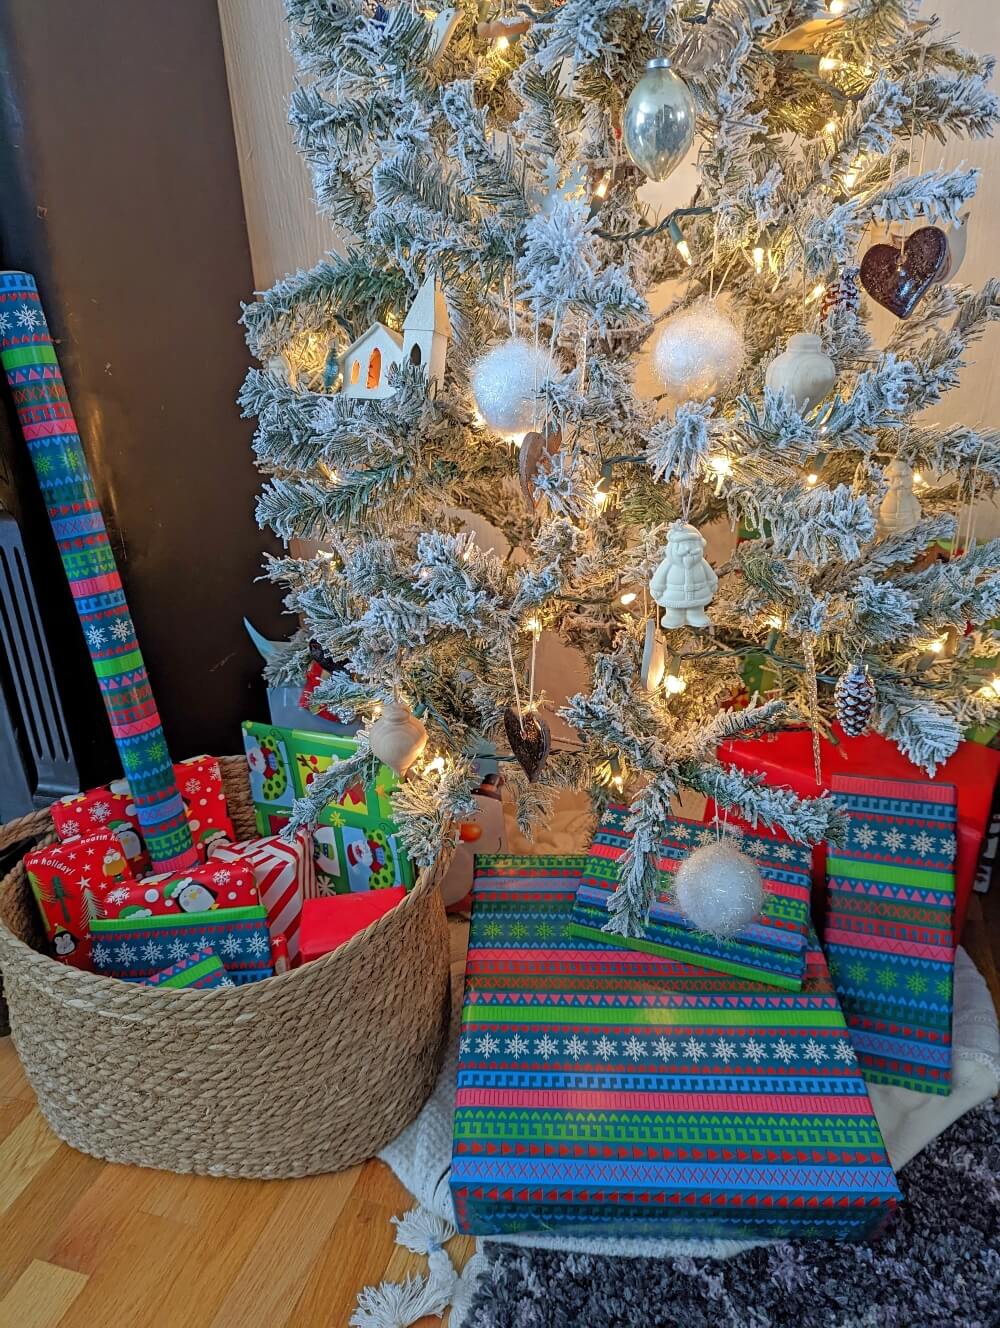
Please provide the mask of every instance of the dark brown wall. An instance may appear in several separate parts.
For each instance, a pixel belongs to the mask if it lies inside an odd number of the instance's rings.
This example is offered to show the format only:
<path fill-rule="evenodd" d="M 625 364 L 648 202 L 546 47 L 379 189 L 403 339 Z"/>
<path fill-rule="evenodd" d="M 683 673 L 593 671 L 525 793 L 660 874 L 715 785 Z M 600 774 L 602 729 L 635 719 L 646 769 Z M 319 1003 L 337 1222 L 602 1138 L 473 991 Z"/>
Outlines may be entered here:
<path fill-rule="evenodd" d="M 266 632 L 282 633 L 277 598 L 268 586 L 254 584 L 265 543 L 251 516 L 257 481 L 249 448 L 251 430 L 233 404 L 248 358 L 236 319 L 253 285 L 215 0 L 176 0 L 164 5 L 135 0 L 0 0 L 4 57 L 4 158 L 0 165 L 0 256 L 3 265 L 36 273 L 112 537 L 173 754 L 238 750 L 240 719 L 266 713 L 258 661 L 240 626 L 245 612 Z"/>

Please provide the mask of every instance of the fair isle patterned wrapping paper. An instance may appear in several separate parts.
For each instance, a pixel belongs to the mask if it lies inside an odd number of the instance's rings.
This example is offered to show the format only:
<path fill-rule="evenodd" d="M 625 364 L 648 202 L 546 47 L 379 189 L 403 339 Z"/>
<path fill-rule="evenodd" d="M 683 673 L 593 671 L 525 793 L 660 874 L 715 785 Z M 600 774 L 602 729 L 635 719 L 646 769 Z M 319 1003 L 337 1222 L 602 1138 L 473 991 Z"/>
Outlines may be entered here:
<path fill-rule="evenodd" d="M 237 985 L 260 980 L 273 975 L 271 946 L 265 909 L 261 906 L 173 916 L 158 916 L 130 919 L 96 919 L 90 923 L 93 969 L 101 975 L 136 981 L 151 977 L 165 968 L 178 963 L 197 951 L 212 950 L 219 955 L 232 982 Z"/>
<path fill-rule="evenodd" d="M 869 1081 L 940 1094 L 950 1093 L 952 1000 L 955 939 L 953 931 L 957 813 L 957 789 L 952 785 L 835 775 L 831 790 L 850 816 L 848 845 L 828 856 L 829 901 L 824 940 L 829 963 L 863 1072 Z"/>
<path fill-rule="evenodd" d="M 762 1238 L 862 1238 L 877 1227 L 899 1199 L 898 1189 L 822 955 L 811 937 L 803 990 L 794 993 L 571 935 L 569 925 L 583 857 L 501 857 L 477 858 L 458 1073 L 451 1186 L 460 1231 L 481 1235 L 537 1231 L 599 1235 Z"/>
<path fill-rule="evenodd" d="M 691 963 L 710 969 L 792 990 L 801 989 L 804 974 L 808 932 L 810 927 L 811 849 L 765 833 L 727 830 L 745 853 L 757 860 L 767 895 L 762 916 L 732 938 L 717 938 L 694 929 L 671 901 L 669 876 L 692 850 L 719 837 L 713 826 L 675 818 L 662 845 L 658 864 L 665 888 L 652 907 L 643 938 L 610 937 L 604 930 L 608 906 L 618 883 L 618 862 L 628 847 L 629 835 L 624 831 L 629 808 L 615 805 L 608 808 L 584 866 L 572 924 L 573 934 Z"/>

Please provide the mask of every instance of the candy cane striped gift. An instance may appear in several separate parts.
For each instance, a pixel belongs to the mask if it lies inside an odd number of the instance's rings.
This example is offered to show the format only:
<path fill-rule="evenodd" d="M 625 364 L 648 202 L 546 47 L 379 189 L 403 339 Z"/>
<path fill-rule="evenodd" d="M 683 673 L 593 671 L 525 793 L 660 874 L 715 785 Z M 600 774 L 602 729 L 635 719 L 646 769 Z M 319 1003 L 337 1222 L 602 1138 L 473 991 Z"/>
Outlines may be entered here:
<path fill-rule="evenodd" d="M 266 911 L 269 931 L 272 939 L 282 934 L 287 942 L 289 958 L 292 964 L 298 963 L 300 922 L 303 899 L 316 897 L 317 891 L 311 837 L 307 831 L 301 829 L 290 841 L 274 836 L 216 847 L 211 853 L 211 859 L 230 863 L 245 862 L 252 866 L 261 901 Z"/>

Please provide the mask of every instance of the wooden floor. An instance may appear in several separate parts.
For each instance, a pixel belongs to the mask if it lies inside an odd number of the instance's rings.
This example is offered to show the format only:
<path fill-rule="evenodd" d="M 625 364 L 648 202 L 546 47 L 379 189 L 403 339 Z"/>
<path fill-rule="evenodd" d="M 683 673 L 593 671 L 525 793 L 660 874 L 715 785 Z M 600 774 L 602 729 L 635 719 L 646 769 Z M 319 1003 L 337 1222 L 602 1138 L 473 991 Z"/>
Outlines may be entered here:
<path fill-rule="evenodd" d="M 390 1218 L 410 1206 L 409 1196 L 385 1166 L 375 1161 L 340 1175 L 285 1182 L 255 1182 L 183 1177 L 102 1163 L 58 1143 L 39 1115 L 8 1038 L 0 1041 L 0 1327 L 5 1328 L 236 1328 L 346 1328 L 360 1287 L 425 1269 L 425 1262 L 395 1246 Z M 990 984 L 1000 1009 L 1000 886 L 987 899 L 974 899 L 962 941 Z M 465 1263 L 474 1242 L 460 1237 L 449 1248 L 455 1261 Z"/>

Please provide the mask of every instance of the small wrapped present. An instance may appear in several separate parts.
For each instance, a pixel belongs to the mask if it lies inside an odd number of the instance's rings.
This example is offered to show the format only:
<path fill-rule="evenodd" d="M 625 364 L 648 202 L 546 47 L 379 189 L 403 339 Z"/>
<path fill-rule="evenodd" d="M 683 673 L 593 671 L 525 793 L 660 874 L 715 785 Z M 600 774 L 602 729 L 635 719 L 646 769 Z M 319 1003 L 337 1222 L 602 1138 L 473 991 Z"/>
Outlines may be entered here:
<path fill-rule="evenodd" d="M 638 952 L 573 937 L 569 928 L 581 859 L 488 857 L 477 862 L 458 1067 L 451 1186 L 459 1231 L 484 1236 L 532 1231 L 593 1236 L 765 1239 L 861 1239 L 880 1226 L 901 1197 L 816 937 L 809 938 L 806 979 L 800 992 L 788 992 Z"/>
<path fill-rule="evenodd" d="M 147 985 L 160 987 L 203 990 L 226 986 L 231 987 L 235 985 L 215 951 L 210 948 L 194 950 L 190 955 L 167 968 L 142 980 Z"/>
<path fill-rule="evenodd" d="M 191 836 L 202 862 L 206 862 L 212 844 L 231 843 L 237 837 L 226 804 L 226 796 L 222 781 L 222 772 L 214 756 L 191 756 L 185 761 L 178 761 L 174 768 L 174 774 L 191 830 Z"/>
<path fill-rule="evenodd" d="M 867 1080 L 938 1094 L 950 1093 L 952 1008 L 955 941 L 953 927 L 957 809 L 956 788 L 933 782 L 834 776 L 832 793 L 850 816 L 847 845 L 828 856 L 829 892 L 824 938 L 829 964 L 861 1067 Z"/>
<path fill-rule="evenodd" d="M 103 897 L 102 916 L 110 918 L 134 918 L 211 912 L 215 910 L 254 907 L 261 903 L 252 866 L 244 863 L 217 862 L 213 860 L 182 873 L 165 873 L 149 876 L 138 882 L 123 882 L 108 890 Z"/>
<path fill-rule="evenodd" d="M 62 798 L 51 805 L 50 812 L 57 835 L 62 842 L 68 842 L 101 830 L 110 830 L 116 835 L 121 844 L 130 868 L 131 875 L 137 879 L 150 869 L 150 858 L 144 847 L 139 820 L 126 783 L 123 791 L 114 792 L 109 786 Z"/>
<path fill-rule="evenodd" d="M 963 741 L 954 755 L 938 769 L 933 782 L 957 787 L 958 809 L 955 909 L 955 931 L 960 934 L 974 882 L 983 841 L 988 831 L 995 789 L 1000 778 L 1000 752 Z M 741 770 L 766 774 L 769 784 L 789 786 L 802 796 L 815 797 L 818 792 L 813 771 L 812 738 L 809 730 L 797 730 L 724 744 L 719 751 L 720 760 Z M 829 790 L 833 776 L 850 775 L 906 780 L 920 777 L 920 772 L 891 742 L 873 732 L 854 739 L 838 735 L 837 745 L 821 738 L 822 773 L 825 787 Z M 826 877 L 825 845 L 813 851 L 813 881 L 818 903 L 823 901 Z"/>
<path fill-rule="evenodd" d="M 232 864 L 252 871 L 260 901 L 266 911 L 272 942 L 282 935 L 285 939 L 289 961 L 294 965 L 299 956 L 299 934 L 303 902 L 316 896 L 316 874 L 311 837 L 306 830 L 299 830 L 289 842 L 276 835 L 218 847 L 213 851 L 212 864 Z"/>
<path fill-rule="evenodd" d="M 257 906 L 187 915 L 96 919 L 91 924 L 92 957 L 94 970 L 104 975 L 133 980 L 145 979 L 187 957 L 196 950 L 213 949 L 221 958 L 228 974 L 234 983 L 241 984 L 266 978 L 273 973 L 270 941 L 265 909 Z"/>
<path fill-rule="evenodd" d="M 303 907 L 300 942 L 302 963 L 317 959 L 333 951 L 399 904 L 406 894 L 404 886 L 359 894 L 335 895 L 306 901 Z"/>
<path fill-rule="evenodd" d="M 313 837 L 318 886 L 322 893 L 365 891 L 397 885 L 413 886 L 413 868 L 399 841 L 391 815 L 389 796 L 397 781 L 390 769 L 382 766 L 372 786 L 351 785 L 338 803 L 329 803 L 322 811 Z M 287 820 L 296 797 L 307 793 L 313 781 L 336 763 L 354 754 L 357 744 L 354 740 L 323 733 L 283 729 L 245 721 L 243 731 L 258 832 L 273 835 Z"/>
<path fill-rule="evenodd" d="M 82 969 L 92 968 L 89 928 L 93 919 L 103 916 L 107 889 L 122 888 L 131 882 L 130 870 L 120 841 L 110 830 L 99 830 L 68 842 L 34 850 L 26 855 L 24 861 L 28 881 L 40 910 L 44 928 L 57 960 Z"/>
<path fill-rule="evenodd" d="M 811 850 L 782 836 L 741 830 L 739 848 L 758 863 L 765 889 L 765 903 L 760 917 L 731 938 L 719 938 L 696 930 L 671 901 L 669 876 L 698 844 L 715 840 L 717 832 L 710 826 L 674 818 L 661 845 L 658 863 L 664 890 L 653 903 L 643 938 L 612 937 L 603 930 L 618 879 L 618 863 L 630 843 L 625 827 L 629 808 L 610 806 L 598 830 L 583 870 L 570 930 L 574 934 L 699 965 L 705 968 L 794 990 L 802 987 L 810 922 Z"/>

